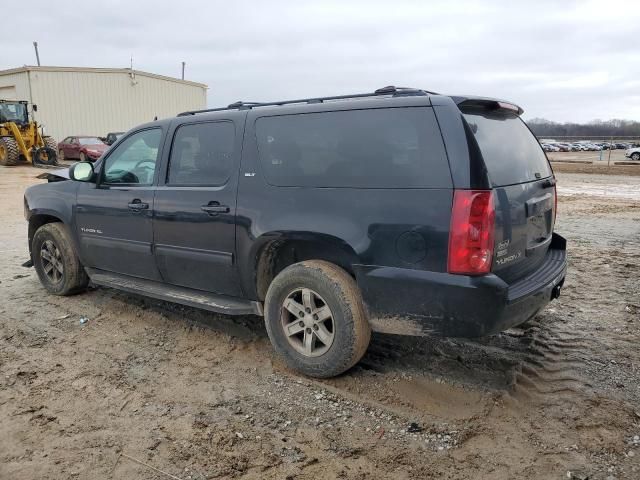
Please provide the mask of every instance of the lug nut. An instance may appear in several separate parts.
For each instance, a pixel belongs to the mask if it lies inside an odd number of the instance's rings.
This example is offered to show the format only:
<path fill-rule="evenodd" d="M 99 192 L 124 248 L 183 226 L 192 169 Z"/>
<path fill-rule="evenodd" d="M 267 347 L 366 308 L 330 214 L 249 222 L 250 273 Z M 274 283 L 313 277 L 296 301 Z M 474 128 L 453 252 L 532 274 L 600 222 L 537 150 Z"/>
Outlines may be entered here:
<path fill-rule="evenodd" d="M 306 331 L 307 334 L 311 334 L 312 332 L 311 328 L 307 328 Z"/>
<path fill-rule="evenodd" d="M 313 320 L 317 321 L 319 317 L 317 316 L 319 315 L 315 314 L 313 316 Z"/>
<path fill-rule="evenodd" d="M 306 310 L 305 308 L 306 313 L 311 313 L 311 309 L 307 307 Z"/>
<path fill-rule="evenodd" d="M 305 313 L 304 315 L 304 312 L 300 311 L 299 314 L 299 316 L 300 318 L 304 317 Z"/>
<path fill-rule="evenodd" d="M 302 321 L 300 321 L 298 325 L 301 327 L 304 327 L 304 322 Z"/>
<path fill-rule="evenodd" d="M 313 325 L 313 330 L 318 331 L 319 329 L 318 325 Z"/>

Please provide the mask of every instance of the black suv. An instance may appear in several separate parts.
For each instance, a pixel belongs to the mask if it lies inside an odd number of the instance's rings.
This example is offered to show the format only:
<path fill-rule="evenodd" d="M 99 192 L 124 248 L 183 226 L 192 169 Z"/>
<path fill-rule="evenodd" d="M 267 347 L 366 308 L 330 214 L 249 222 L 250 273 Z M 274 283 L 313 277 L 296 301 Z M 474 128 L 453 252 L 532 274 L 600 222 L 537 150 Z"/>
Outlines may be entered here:
<path fill-rule="evenodd" d="M 488 98 L 445 96 L 422 90 L 386 87 L 373 93 L 266 103 L 237 103 L 224 108 L 190 112 L 135 128 L 119 139 L 95 165 L 81 162 L 26 191 L 25 204 L 31 260 L 48 292 L 62 296 L 82 291 L 90 280 L 95 284 L 224 313 L 264 315 L 269 338 L 288 365 L 308 375 L 322 377 L 337 375 L 354 365 L 366 351 L 371 331 L 411 335 L 483 336 L 526 322 L 558 295 L 566 274 L 566 241 L 553 232 L 556 209 L 555 177 L 540 145 L 520 118 L 521 108 L 510 103 Z"/>

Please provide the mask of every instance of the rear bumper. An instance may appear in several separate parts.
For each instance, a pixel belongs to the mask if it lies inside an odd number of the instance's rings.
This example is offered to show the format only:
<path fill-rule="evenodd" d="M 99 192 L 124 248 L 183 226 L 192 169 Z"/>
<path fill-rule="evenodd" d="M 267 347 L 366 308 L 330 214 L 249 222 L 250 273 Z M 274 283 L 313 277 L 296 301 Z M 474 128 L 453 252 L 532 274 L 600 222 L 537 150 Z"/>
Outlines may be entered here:
<path fill-rule="evenodd" d="M 566 242 L 564 238 L 554 233 L 552 243 L 542 264 L 533 272 L 517 282 L 510 285 L 494 274 L 475 277 L 390 267 L 355 265 L 357 281 L 360 287 L 373 330 L 387 333 L 411 335 L 438 335 L 460 337 L 476 337 L 492 334 L 520 324 L 533 317 L 548 303 L 559 295 L 566 273 Z"/>

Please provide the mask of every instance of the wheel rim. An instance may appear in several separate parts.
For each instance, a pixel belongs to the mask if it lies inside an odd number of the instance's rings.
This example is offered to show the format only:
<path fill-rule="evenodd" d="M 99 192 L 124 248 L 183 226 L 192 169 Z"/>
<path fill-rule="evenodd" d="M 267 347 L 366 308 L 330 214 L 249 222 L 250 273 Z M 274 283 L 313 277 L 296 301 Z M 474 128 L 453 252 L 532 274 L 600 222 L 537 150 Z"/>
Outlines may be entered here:
<path fill-rule="evenodd" d="M 6 160 L 8 153 L 7 149 L 5 146 L 5 145 L 0 144 L 0 161 L 2 161 Z"/>
<path fill-rule="evenodd" d="M 299 353 L 308 357 L 317 357 L 326 353 L 333 343 L 335 336 L 335 327 L 332 313 L 326 301 L 316 292 L 307 288 L 300 288 L 291 292 L 284 300 L 281 309 L 281 324 L 286 338 L 290 345 Z"/>
<path fill-rule="evenodd" d="M 43 270 L 49 281 L 53 283 L 59 283 L 63 277 L 64 269 L 61 255 L 59 250 L 55 244 L 51 240 L 46 240 L 43 244 L 41 248 L 40 254 L 42 261 Z"/>

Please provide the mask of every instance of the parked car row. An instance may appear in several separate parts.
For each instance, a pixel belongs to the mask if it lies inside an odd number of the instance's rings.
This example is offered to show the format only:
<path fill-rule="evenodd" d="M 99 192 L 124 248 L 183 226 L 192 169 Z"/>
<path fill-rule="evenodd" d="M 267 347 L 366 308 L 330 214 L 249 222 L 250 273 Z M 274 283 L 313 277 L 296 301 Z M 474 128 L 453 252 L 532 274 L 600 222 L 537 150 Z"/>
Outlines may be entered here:
<path fill-rule="evenodd" d="M 66 138 L 58 144 L 58 159 L 62 161 L 66 160 L 95 161 L 102 156 L 102 154 L 124 134 L 124 132 L 109 132 L 106 137 L 86 136 L 70 136 Z"/>
<path fill-rule="evenodd" d="M 581 141 L 573 143 L 559 142 L 541 142 L 541 146 L 545 152 L 562 152 L 585 151 L 595 151 L 608 150 L 623 149 L 627 150 L 631 148 L 635 148 L 640 147 L 640 143 L 634 142 L 625 143 L 593 142 Z"/>

